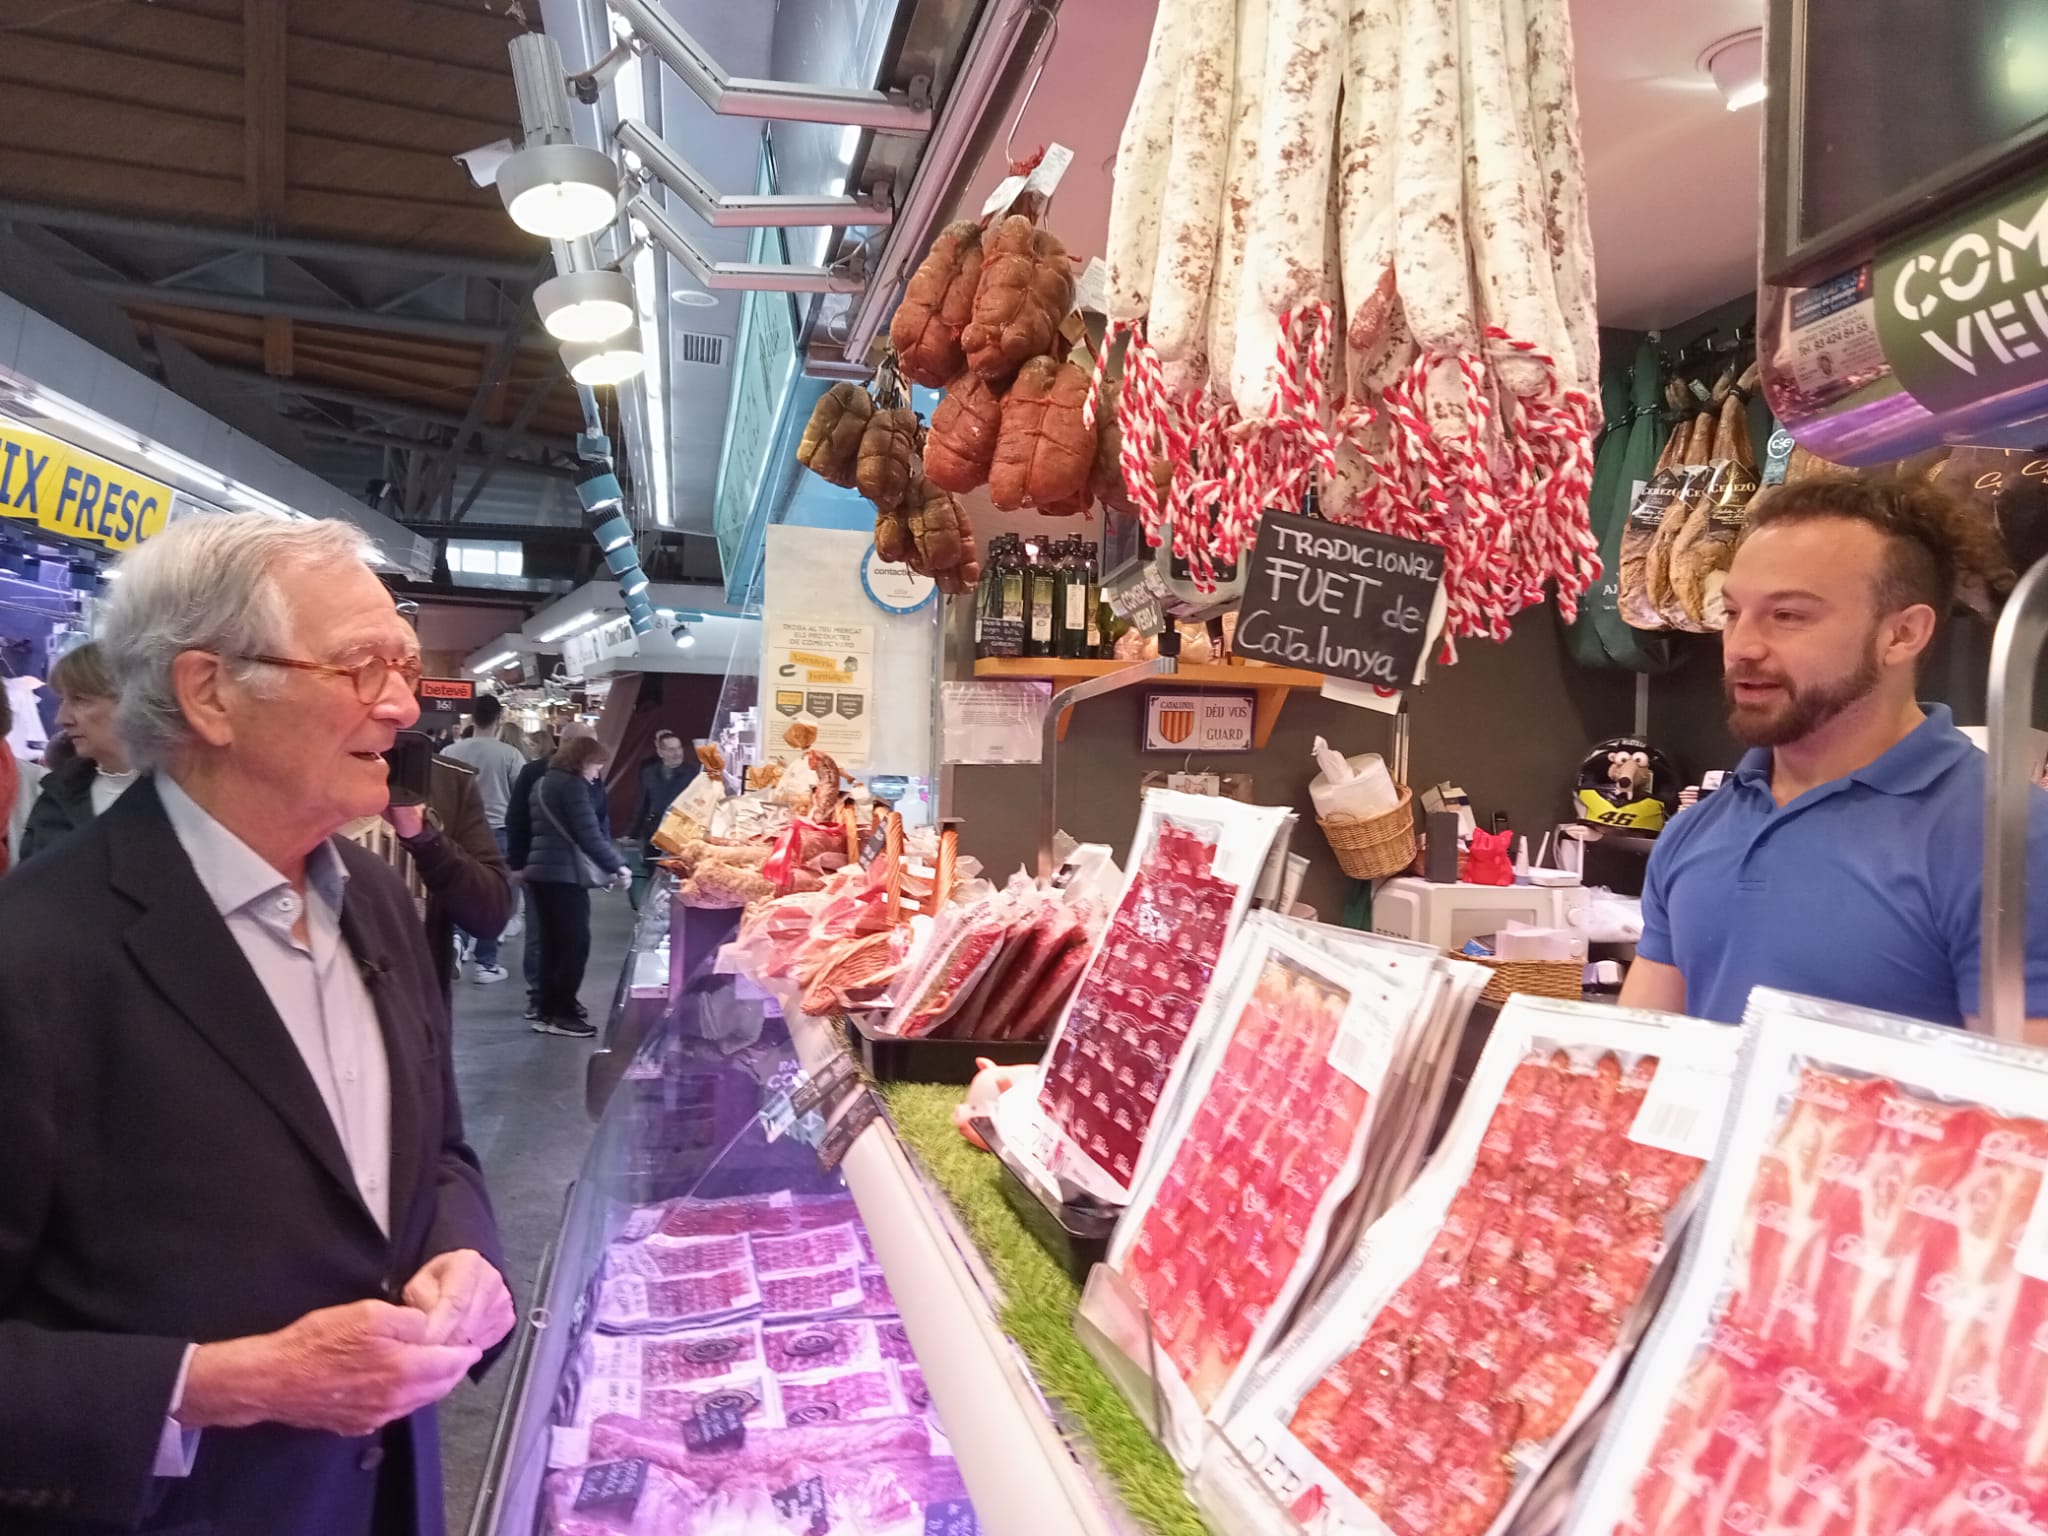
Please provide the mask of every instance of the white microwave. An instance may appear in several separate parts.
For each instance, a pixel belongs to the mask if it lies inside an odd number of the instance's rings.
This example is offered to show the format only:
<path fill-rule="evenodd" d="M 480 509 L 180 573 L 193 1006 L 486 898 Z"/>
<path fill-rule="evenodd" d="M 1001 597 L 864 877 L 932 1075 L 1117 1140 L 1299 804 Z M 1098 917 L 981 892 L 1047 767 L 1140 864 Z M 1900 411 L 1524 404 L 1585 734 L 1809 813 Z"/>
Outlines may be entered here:
<path fill-rule="evenodd" d="M 1388 881 L 1374 891 L 1372 911 L 1374 932 L 1417 941 L 1442 951 L 1458 952 L 1470 939 L 1486 938 L 1517 922 L 1535 927 L 1585 929 L 1590 899 L 1588 887 L 1489 886 L 1464 883 L 1442 884 L 1406 877 Z"/>

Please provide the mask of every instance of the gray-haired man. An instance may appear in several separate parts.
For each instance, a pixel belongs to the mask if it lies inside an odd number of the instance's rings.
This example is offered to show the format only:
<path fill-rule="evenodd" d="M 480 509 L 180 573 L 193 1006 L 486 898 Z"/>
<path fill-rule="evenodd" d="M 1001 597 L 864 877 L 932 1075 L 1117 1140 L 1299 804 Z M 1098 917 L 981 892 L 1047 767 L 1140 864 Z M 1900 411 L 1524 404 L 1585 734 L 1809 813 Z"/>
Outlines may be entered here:
<path fill-rule="evenodd" d="M 390 868 L 332 833 L 387 803 L 384 750 L 415 717 L 416 643 L 346 525 L 246 515 L 182 520 L 125 559 L 102 637 L 120 688 L 120 731 L 146 778 L 88 829 L 0 889 L 0 1432 L 0 1526 L 14 1533 L 106 1527 L 241 1536 L 432 1536 L 443 1528 L 433 1405 L 506 1335 L 513 1319 L 489 1203 L 459 1122 L 445 1008 L 412 903 Z"/>

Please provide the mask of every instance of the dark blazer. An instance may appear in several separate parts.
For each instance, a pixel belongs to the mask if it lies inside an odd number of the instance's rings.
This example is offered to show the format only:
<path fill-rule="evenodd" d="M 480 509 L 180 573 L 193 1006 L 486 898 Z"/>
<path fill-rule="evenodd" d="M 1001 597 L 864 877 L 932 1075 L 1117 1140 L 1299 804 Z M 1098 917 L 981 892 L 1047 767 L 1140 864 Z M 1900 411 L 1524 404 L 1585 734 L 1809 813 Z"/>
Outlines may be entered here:
<path fill-rule="evenodd" d="M 653 836 L 667 810 L 702 769 L 695 757 L 687 757 L 672 772 L 665 769 L 658 755 L 642 763 L 639 775 L 640 798 L 630 833 L 633 840 L 644 844 Z"/>
<path fill-rule="evenodd" d="M 589 787 L 581 777 L 562 769 L 550 769 L 530 788 L 530 841 L 523 868 L 527 882 L 586 885 L 581 855 L 592 861 L 598 870 L 609 874 L 625 866 L 621 855 L 605 829 Z"/>
<path fill-rule="evenodd" d="M 22 862 L 54 847 L 95 819 L 90 790 L 99 770 L 92 759 L 73 756 L 49 771 L 43 779 L 41 791 L 23 828 L 20 858 Z"/>
<path fill-rule="evenodd" d="M 438 1442 L 432 1409 L 363 1439 L 276 1427 L 205 1430 L 188 1479 L 152 1476 L 161 1428 L 185 1345 L 274 1331 L 315 1309 L 376 1297 L 397 1302 L 407 1281 L 433 1255 L 472 1247 L 503 1269 L 496 1227 L 476 1159 L 465 1143 L 451 1066 L 449 1022 L 413 903 L 393 871 L 362 848 L 337 842 L 350 877 L 342 927 L 377 1009 L 391 1069 L 391 1236 L 387 1238 L 362 1204 L 333 1126 L 292 1041 L 177 840 L 151 780 L 143 779 L 84 833 L 0 883 L 0 1384 L 0 1531 L 19 1536 L 126 1529 L 197 1536 L 435 1536 L 444 1528 Z"/>

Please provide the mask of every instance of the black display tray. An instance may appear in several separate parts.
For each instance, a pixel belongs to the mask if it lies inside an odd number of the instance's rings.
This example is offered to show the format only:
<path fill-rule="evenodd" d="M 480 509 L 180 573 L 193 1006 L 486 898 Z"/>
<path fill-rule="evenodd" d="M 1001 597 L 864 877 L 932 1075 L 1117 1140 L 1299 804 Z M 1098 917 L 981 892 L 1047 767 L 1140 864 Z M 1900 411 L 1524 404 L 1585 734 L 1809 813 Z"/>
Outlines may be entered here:
<path fill-rule="evenodd" d="M 969 1084 L 979 1071 L 978 1060 L 984 1058 L 997 1065 L 1035 1064 L 1044 1057 L 1047 1041 L 1001 1041 L 916 1038 L 906 1039 L 870 1033 L 856 1016 L 843 1016 L 851 1041 L 857 1045 L 864 1068 L 874 1080 Z"/>
<path fill-rule="evenodd" d="M 1105 1261 L 1108 1247 L 1120 1213 L 1091 1203 L 1049 1202 L 1033 1182 L 1017 1170 L 992 1120 L 985 1116 L 975 1116 L 970 1123 L 996 1157 L 1002 1172 L 1000 1189 L 1026 1229 L 1079 1284 L 1085 1284 L 1090 1268 Z"/>

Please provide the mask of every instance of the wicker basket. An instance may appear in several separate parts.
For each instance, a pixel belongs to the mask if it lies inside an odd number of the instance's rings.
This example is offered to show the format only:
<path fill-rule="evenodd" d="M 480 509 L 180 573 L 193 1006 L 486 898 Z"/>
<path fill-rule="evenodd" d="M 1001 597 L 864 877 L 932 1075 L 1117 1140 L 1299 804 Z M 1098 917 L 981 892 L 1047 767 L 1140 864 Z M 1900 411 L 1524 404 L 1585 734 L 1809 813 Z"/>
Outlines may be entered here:
<path fill-rule="evenodd" d="M 1397 806 L 1374 817 L 1360 818 L 1345 816 L 1317 819 L 1342 871 L 1352 879 L 1369 880 L 1399 875 L 1411 866 L 1417 850 L 1410 789 L 1402 785 Z"/>
<path fill-rule="evenodd" d="M 1518 993 L 1577 1001 L 1583 996 L 1585 966 L 1581 961 L 1521 960 L 1503 960 L 1491 957 L 1455 956 L 1473 960 L 1491 970 L 1492 975 L 1482 993 L 1482 1000 L 1497 1005 L 1505 1003 L 1512 994 Z"/>

